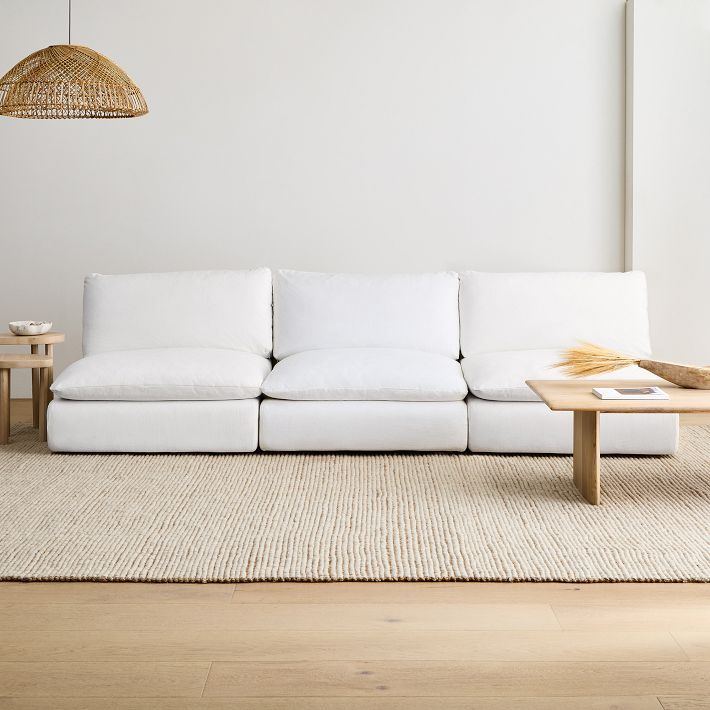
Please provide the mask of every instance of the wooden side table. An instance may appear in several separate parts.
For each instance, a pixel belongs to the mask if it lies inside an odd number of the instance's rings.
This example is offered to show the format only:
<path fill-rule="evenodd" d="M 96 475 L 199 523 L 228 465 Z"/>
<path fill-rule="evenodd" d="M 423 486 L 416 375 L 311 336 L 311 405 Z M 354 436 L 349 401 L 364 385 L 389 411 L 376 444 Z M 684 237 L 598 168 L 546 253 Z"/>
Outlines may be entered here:
<path fill-rule="evenodd" d="M 30 355 L 12 355 L 0 352 L 0 444 L 8 444 L 9 436 L 10 370 L 14 368 L 32 368 L 33 427 L 40 429 L 42 440 L 46 442 L 46 412 L 47 406 L 52 397 L 50 387 L 53 381 L 53 346 L 66 340 L 64 333 L 52 331 L 42 335 L 17 336 L 9 332 L 0 333 L 0 345 L 30 345 Z M 44 354 L 39 353 L 40 345 L 44 346 Z"/>

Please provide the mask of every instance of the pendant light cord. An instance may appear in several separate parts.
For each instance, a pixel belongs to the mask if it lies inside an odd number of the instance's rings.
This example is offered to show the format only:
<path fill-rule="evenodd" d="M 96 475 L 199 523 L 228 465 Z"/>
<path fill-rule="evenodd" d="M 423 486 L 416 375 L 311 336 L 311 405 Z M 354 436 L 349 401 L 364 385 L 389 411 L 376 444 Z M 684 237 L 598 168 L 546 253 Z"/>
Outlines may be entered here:
<path fill-rule="evenodd" d="M 72 4 L 72 0 L 68 0 L 68 44 L 71 45 L 71 18 Z"/>

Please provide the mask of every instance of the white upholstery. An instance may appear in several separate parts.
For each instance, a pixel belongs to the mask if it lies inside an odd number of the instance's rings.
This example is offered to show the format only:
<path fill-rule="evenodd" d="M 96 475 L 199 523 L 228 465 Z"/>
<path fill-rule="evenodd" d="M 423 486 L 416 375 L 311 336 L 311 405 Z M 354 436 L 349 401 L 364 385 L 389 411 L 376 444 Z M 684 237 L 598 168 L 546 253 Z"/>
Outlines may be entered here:
<path fill-rule="evenodd" d="M 498 402 L 468 397 L 469 449 L 474 452 L 554 454 L 571 454 L 573 441 L 573 412 L 552 412 L 543 402 Z M 660 455 L 676 453 L 678 443 L 679 419 L 675 414 L 635 414 L 602 414 L 600 427 L 601 433 L 601 453 L 606 454 L 637 454 Z"/>
<path fill-rule="evenodd" d="M 458 362 L 442 355 L 418 351 L 380 348 L 355 348 L 308 351 L 291 355 L 277 364 L 262 386 L 263 393 L 270 397 L 293 400 L 380 400 L 403 401 L 454 401 L 463 399 L 468 391 Z"/>
<path fill-rule="evenodd" d="M 267 451 L 461 451 L 565 453 L 572 450 L 572 413 L 550 412 L 525 385 L 525 380 L 564 377 L 549 366 L 560 358 L 560 349 L 584 339 L 637 355 L 650 354 L 644 275 L 637 273 L 462 274 L 460 285 L 456 273 L 359 275 L 278 271 L 273 278 L 273 353 L 280 361 L 271 373 L 272 329 L 272 282 L 268 268 L 249 271 L 214 271 L 86 277 L 84 295 L 84 358 L 57 376 L 48 415 L 48 443 L 53 451 L 181 452 L 192 451 L 254 451 L 258 440 Z M 677 415 L 602 415 L 602 451 L 608 453 L 671 454 L 677 446 Z M 615 374 L 620 378 L 652 378 L 636 368 Z M 461 348 L 465 381 L 457 360 Z M 257 400 L 263 390 L 271 399 Z"/>
<path fill-rule="evenodd" d="M 274 273 L 274 356 L 280 360 L 299 352 L 320 349 L 365 347 L 399 348 L 438 353 L 456 359 L 459 353 L 458 279 L 456 273 L 446 272 L 407 275 L 403 274 L 372 275 L 315 273 L 282 270 Z"/>
<path fill-rule="evenodd" d="M 259 400 L 141 402 L 109 401 L 75 401 L 56 399 L 48 406 L 48 445 L 51 451 L 80 452 L 248 452 L 257 449 Z"/>
<path fill-rule="evenodd" d="M 639 272 L 621 273 L 490 273 L 468 272 L 461 275 L 460 309 L 461 313 L 461 350 L 464 357 L 483 352 L 561 348 L 574 345 L 583 340 L 624 351 L 632 355 L 649 356 L 650 348 L 645 275 Z"/>
<path fill-rule="evenodd" d="M 426 451 L 464 451 L 468 433 L 465 401 L 449 402 L 293 401 L 266 399 L 261 402 L 260 425 L 260 447 L 267 451 L 382 451 L 403 450 Z"/>
<path fill-rule="evenodd" d="M 177 347 L 223 348 L 244 351 L 267 357 L 271 355 L 271 275 L 268 269 L 262 268 L 249 271 L 206 271 L 121 275 L 92 275 L 85 278 L 84 295 L 83 345 L 85 356 L 109 351 Z"/>
<path fill-rule="evenodd" d="M 516 351 L 477 353 L 463 359 L 461 364 L 465 379 L 472 394 L 483 399 L 503 401 L 540 401 L 539 397 L 526 385 L 526 380 L 537 379 L 567 379 L 563 371 L 551 366 L 562 358 L 560 350 L 524 350 Z M 660 380 L 650 373 L 635 366 L 631 366 L 615 372 L 590 377 L 587 379 L 603 379 Z"/>
<path fill-rule="evenodd" d="M 64 399 L 134 401 L 247 399 L 260 396 L 262 382 L 271 369 L 270 360 L 251 353 L 232 350 L 201 348 L 164 348 L 160 349 L 107 352 L 86 357 L 72 364 L 58 376 L 52 387 L 53 392 Z"/>

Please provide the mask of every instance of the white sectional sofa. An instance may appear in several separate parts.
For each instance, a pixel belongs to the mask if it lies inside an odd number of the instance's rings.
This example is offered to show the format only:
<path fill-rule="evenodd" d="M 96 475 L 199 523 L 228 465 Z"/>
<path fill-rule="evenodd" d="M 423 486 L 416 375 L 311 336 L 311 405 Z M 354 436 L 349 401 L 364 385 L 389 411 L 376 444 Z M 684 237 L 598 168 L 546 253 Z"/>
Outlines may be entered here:
<path fill-rule="evenodd" d="M 571 453 L 572 422 L 570 413 L 550 412 L 525 385 L 525 379 L 558 379 L 564 375 L 550 367 L 562 349 L 582 339 L 644 355 L 650 354 L 645 285 L 643 274 L 497 274 L 444 272 L 412 275 L 325 274 L 261 269 L 250 270 L 87 277 L 85 284 L 83 357 L 56 377 L 48 417 L 48 444 L 52 451 L 181 452 L 191 451 L 246 452 L 260 447 L 267 451 L 441 451 Z M 675 415 L 619 415 L 602 415 L 602 451 L 606 453 L 669 454 L 677 447 L 678 419 Z M 632 368 L 616 376 L 650 379 L 648 373 Z"/>

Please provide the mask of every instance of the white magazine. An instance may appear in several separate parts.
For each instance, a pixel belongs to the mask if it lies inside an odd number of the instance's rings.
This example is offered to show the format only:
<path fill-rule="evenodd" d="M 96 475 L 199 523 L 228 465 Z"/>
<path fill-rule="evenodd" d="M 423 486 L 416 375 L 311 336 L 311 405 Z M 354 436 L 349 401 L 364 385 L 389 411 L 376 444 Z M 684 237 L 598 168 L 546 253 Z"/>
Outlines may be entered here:
<path fill-rule="evenodd" d="M 592 392 L 601 399 L 606 400 L 669 400 L 668 394 L 658 387 L 652 387 L 636 387 L 614 388 L 602 387 L 604 388 L 593 388 Z"/>

